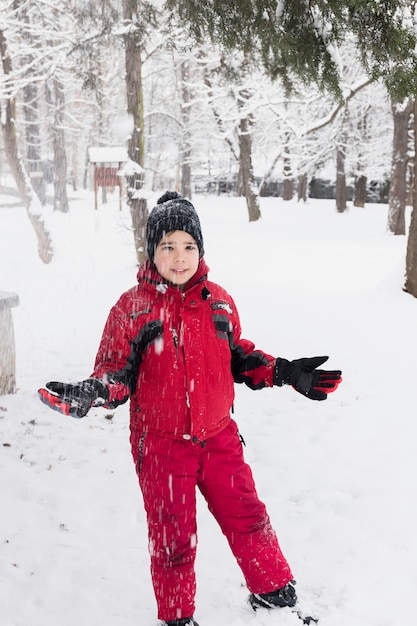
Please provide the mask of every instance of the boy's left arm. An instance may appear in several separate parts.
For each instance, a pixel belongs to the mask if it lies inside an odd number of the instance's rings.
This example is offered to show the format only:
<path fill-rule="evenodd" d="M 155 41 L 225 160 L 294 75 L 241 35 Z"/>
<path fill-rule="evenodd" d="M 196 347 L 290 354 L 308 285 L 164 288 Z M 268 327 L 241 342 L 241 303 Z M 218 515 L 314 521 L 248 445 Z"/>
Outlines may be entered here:
<path fill-rule="evenodd" d="M 309 358 L 302 358 L 291 361 L 281 358 L 277 358 L 275 363 L 273 380 L 275 385 L 280 386 L 287 384 L 292 385 L 295 390 L 310 399 L 315 400 L 326 400 L 328 394 L 335 391 L 342 380 L 342 372 L 339 370 L 327 370 L 319 369 L 320 366 L 328 360 L 329 356 L 317 356 Z"/>
<path fill-rule="evenodd" d="M 255 390 L 276 385 L 281 386 L 288 383 L 298 392 L 311 400 L 326 400 L 328 394 L 335 391 L 342 380 L 341 370 L 324 370 L 319 368 L 328 358 L 327 356 L 296 359 L 292 361 L 281 358 L 275 358 L 260 350 L 257 350 L 252 342 L 240 337 L 240 325 L 238 317 L 234 320 L 231 344 L 231 368 L 235 382 L 242 383 Z"/>

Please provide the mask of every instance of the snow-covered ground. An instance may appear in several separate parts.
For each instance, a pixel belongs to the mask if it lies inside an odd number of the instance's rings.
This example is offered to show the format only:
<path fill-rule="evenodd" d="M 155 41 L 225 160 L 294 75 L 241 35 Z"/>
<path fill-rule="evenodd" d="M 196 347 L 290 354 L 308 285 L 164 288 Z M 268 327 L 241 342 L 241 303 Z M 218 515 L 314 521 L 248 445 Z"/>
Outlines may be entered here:
<path fill-rule="evenodd" d="M 332 201 L 311 200 L 305 205 L 269 198 L 261 199 L 262 220 L 249 224 L 243 199 L 197 196 L 193 200 L 202 220 L 210 277 L 229 290 L 239 307 L 244 334 L 267 352 L 288 358 L 330 354 L 329 367 L 343 369 L 344 382 L 326 402 L 311 402 L 287 387 L 254 392 L 238 385 L 235 415 L 247 444 L 245 457 L 252 465 L 259 493 L 266 502 L 283 549 L 296 576 L 301 604 L 320 617 L 320 626 L 403 626 L 415 624 L 417 572 L 416 528 L 417 516 L 416 391 L 417 301 L 402 291 L 407 238 L 390 236 L 386 231 L 387 206 L 374 205 L 337 215 Z M 2 626 L 153 626 L 158 622 L 149 573 L 145 516 L 129 449 L 127 404 L 111 413 L 99 408 L 80 421 L 53 412 L 39 402 L 36 391 L 48 380 L 79 380 L 89 375 L 108 310 L 122 292 L 135 283 L 136 266 L 127 207 L 119 212 L 117 196 L 96 212 L 91 194 L 81 193 L 71 201 L 70 214 L 51 213 L 47 220 L 55 245 L 55 259 L 47 267 L 38 259 L 35 238 L 24 210 L 7 197 L 0 198 L 0 290 L 16 291 L 21 305 L 13 310 L 17 355 L 17 394 L 0 397 L 0 622 Z M 201 626 L 291 626 L 301 622 L 286 610 L 254 614 L 247 605 L 243 578 L 220 531 L 199 499 L 199 527 L 197 619 Z"/>

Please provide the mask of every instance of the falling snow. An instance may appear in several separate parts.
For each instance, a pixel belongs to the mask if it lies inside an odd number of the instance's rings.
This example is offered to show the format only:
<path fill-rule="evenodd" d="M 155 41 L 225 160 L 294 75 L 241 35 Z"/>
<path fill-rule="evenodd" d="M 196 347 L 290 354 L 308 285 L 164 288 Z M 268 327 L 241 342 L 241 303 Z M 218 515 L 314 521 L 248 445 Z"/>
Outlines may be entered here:
<path fill-rule="evenodd" d="M 407 238 L 386 234 L 387 206 L 375 205 L 338 214 L 332 201 L 310 200 L 306 205 L 261 197 L 262 220 L 249 224 L 243 198 L 197 197 L 193 199 L 201 218 L 211 279 L 222 284 L 233 295 L 240 312 L 244 335 L 270 353 L 289 358 L 328 353 L 330 367 L 342 367 L 345 379 L 336 394 L 323 403 L 310 402 L 288 387 L 255 392 L 238 385 L 234 416 L 246 443 L 245 454 L 252 467 L 260 496 L 266 503 L 283 550 L 293 569 L 302 605 L 320 615 L 320 626 L 405 626 L 414 623 L 417 558 L 415 535 L 417 458 L 415 452 L 415 362 L 417 301 L 402 291 Z M 52 213 L 46 218 L 55 244 L 55 258 L 47 267 L 37 258 L 36 241 L 24 209 L 7 198 L 0 198 L 0 290 L 17 292 L 21 302 L 13 311 L 17 356 L 17 394 L 0 397 L 0 484 L 1 502 L 0 569 L 0 613 L 3 626 L 156 626 L 156 608 L 150 581 L 146 522 L 130 452 L 127 404 L 111 412 L 97 408 L 81 421 L 53 413 L 37 400 L 36 390 L 48 380 L 76 380 L 89 375 L 108 310 L 123 291 L 135 284 L 136 269 L 128 209 L 118 210 L 118 197 L 95 212 L 90 194 L 78 194 L 67 214 Z M 196 618 L 201 626 L 294 626 L 298 619 L 284 610 L 278 615 L 253 614 L 247 605 L 243 578 L 217 526 L 199 497 Z"/>

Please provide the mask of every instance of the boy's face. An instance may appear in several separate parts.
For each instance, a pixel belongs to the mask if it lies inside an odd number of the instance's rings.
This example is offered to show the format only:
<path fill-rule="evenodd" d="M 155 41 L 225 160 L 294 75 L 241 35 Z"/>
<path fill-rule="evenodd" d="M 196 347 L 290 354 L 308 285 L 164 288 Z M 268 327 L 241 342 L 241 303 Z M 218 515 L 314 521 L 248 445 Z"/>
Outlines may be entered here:
<path fill-rule="evenodd" d="M 196 272 L 199 264 L 199 249 L 193 237 L 184 231 L 177 230 L 166 234 L 161 240 L 156 248 L 154 258 L 154 263 L 160 275 L 170 283 L 183 288 Z"/>

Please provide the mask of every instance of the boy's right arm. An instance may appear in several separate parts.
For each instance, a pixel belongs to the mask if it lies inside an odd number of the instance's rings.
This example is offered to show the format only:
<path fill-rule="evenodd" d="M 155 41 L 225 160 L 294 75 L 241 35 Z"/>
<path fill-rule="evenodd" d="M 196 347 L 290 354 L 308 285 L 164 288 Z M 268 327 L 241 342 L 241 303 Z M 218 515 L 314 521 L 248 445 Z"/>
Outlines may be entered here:
<path fill-rule="evenodd" d="M 46 383 L 46 389 L 42 388 L 38 390 L 38 395 L 41 401 L 51 408 L 63 414 L 78 418 L 84 417 L 93 405 L 97 405 L 104 404 L 109 397 L 109 393 L 107 388 L 101 380 L 92 378 L 76 383 L 70 384 L 59 382 L 50 382 Z"/>
<path fill-rule="evenodd" d="M 128 400 L 131 390 L 130 379 L 123 373 L 125 369 L 132 370 L 126 366 L 131 350 L 128 329 L 123 322 L 127 317 L 119 314 L 117 304 L 110 312 L 105 325 L 95 361 L 94 371 L 90 378 L 76 383 L 48 382 L 45 387 L 38 390 L 38 395 L 41 401 L 52 409 L 69 416 L 80 418 L 84 417 L 93 405 L 98 406 L 104 405 L 112 409 Z"/>

